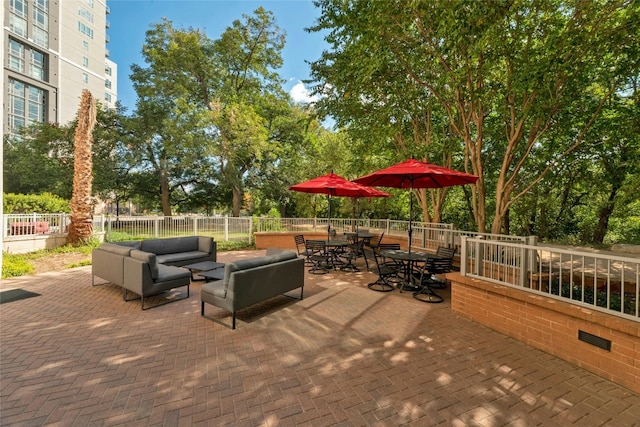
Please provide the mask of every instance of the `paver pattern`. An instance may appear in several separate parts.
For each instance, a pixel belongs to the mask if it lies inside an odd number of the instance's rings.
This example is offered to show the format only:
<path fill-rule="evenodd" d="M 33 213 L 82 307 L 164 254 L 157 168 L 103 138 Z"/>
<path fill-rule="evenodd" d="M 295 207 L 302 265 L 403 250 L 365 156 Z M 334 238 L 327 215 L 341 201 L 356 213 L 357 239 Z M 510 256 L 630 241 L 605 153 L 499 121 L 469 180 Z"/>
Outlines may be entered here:
<path fill-rule="evenodd" d="M 409 292 L 376 293 L 365 286 L 375 278 L 371 273 L 334 272 L 324 275 L 307 275 L 303 301 L 282 296 L 238 313 L 237 330 L 229 330 L 230 314 L 207 304 L 205 317 L 200 317 L 200 282 L 193 282 L 189 299 L 142 311 L 138 301 L 122 302 L 120 287 L 109 284 L 92 287 L 90 267 L 4 280 L 0 290 L 20 288 L 42 295 L 0 305 L 0 424 L 4 426 L 221 426 L 395 426 L 399 425 L 496 426 L 640 426 L 640 396 L 569 363 L 451 313 L 447 290 L 443 304 L 427 304 L 413 299 Z M 264 251 L 221 252 L 219 262 L 262 255 Z M 184 296 L 184 288 L 157 299 Z M 299 298 L 299 290 L 289 294 Z"/>

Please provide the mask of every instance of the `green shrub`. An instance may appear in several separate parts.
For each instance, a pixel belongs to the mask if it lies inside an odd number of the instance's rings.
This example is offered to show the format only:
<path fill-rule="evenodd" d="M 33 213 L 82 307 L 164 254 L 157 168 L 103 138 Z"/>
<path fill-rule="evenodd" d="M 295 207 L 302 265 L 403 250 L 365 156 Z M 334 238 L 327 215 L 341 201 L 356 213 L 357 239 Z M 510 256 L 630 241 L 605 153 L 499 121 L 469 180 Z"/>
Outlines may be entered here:
<path fill-rule="evenodd" d="M 44 193 L 39 195 L 31 194 L 28 195 L 8 193 L 3 195 L 3 212 L 6 214 L 44 213 L 69 213 L 70 210 L 68 201 L 50 193 Z"/>
<path fill-rule="evenodd" d="M 2 261 L 2 277 L 3 279 L 12 277 L 16 277 L 28 274 L 34 271 L 34 266 L 28 262 L 24 256 L 4 253 Z"/>

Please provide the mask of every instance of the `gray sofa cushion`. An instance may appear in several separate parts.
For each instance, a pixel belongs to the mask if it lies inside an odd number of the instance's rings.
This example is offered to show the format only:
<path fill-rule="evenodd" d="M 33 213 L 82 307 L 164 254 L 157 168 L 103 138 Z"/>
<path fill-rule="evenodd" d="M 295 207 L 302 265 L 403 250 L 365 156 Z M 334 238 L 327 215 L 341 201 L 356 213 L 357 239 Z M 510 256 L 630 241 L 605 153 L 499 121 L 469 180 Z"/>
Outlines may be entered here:
<path fill-rule="evenodd" d="M 132 258 L 147 262 L 149 265 L 152 279 L 154 280 L 158 279 L 159 275 L 159 265 L 156 258 L 156 254 L 133 249 L 135 250 L 131 250 L 130 255 Z"/>
<path fill-rule="evenodd" d="M 164 264 L 158 264 L 158 281 L 162 282 L 180 279 L 187 277 L 191 277 L 190 272 L 186 269 L 179 267 L 163 265 Z"/>
<path fill-rule="evenodd" d="M 157 255 L 157 261 L 162 264 L 174 264 L 182 262 L 182 261 L 191 260 L 207 257 L 208 253 L 197 251 L 192 251 L 190 252 L 169 253 L 165 254 Z"/>
<path fill-rule="evenodd" d="M 135 249 L 140 249 L 141 247 L 141 241 L 125 241 L 121 242 L 114 242 L 116 245 L 129 247 Z"/>
<path fill-rule="evenodd" d="M 154 239 L 142 241 L 141 249 L 147 252 L 151 252 L 157 255 L 161 255 L 175 253 L 198 251 L 199 244 L 199 240 L 197 236 L 187 236 L 189 237 L 184 237 L 160 239 Z"/>
<path fill-rule="evenodd" d="M 294 251 L 283 250 L 281 251 L 269 251 L 270 255 L 232 262 L 225 265 L 225 270 L 221 288 L 215 295 L 225 298 L 231 274 L 236 271 L 241 271 L 264 266 L 280 262 L 291 259 L 296 259 L 297 255 Z"/>
<path fill-rule="evenodd" d="M 132 249 L 131 247 L 118 245 L 119 244 L 107 243 L 102 243 L 99 249 L 109 252 L 124 256 L 129 256 L 130 253 Z"/>

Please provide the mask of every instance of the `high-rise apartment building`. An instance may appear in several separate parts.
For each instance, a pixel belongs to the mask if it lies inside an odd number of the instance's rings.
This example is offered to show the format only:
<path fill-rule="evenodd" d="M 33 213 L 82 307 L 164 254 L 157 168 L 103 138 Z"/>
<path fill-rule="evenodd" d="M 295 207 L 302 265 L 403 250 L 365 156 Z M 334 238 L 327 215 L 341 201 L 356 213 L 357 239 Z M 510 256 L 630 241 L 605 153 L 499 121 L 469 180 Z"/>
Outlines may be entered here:
<path fill-rule="evenodd" d="M 107 30 L 109 26 L 108 16 L 109 10 L 105 0 L 3 0 L 3 58 L 4 62 L 3 85 L 3 133 L 12 133 L 19 127 L 40 121 L 65 124 L 75 118 L 83 89 L 89 89 L 96 99 L 106 106 L 114 107 L 117 100 L 117 65 L 109 59 Z"/>

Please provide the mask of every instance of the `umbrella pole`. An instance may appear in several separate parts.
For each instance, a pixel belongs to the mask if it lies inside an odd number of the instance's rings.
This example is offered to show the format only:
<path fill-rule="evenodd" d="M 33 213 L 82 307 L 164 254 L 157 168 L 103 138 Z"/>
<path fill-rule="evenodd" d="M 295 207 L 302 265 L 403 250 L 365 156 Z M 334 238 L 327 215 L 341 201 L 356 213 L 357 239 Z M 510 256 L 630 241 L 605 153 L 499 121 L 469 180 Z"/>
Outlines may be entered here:
<path fill-rule="evenodd" d="M 409 253 L 411 252 L 412 240 L 412 220 L 413 200 L 412 194 L 413 192 L 413 183 L 411 180 L 410 193 L 410 216 L 409 220 L 408 241 L 408 249 Z"/>
<path fill-rule="evenodd" d="M 331 222 L 330 224 L 331 218 L 331 194 L 329 194 L 327 195 L 328 199 L 328 203 L 329 207 L 328 212 L 329 212 L 328 217 L 329 215 L 328 222 L 328 229 L 327 234 L 328 232 L 327 239 L 328 240 L 330 240 L 331 237 L 330 236 Z"/>

